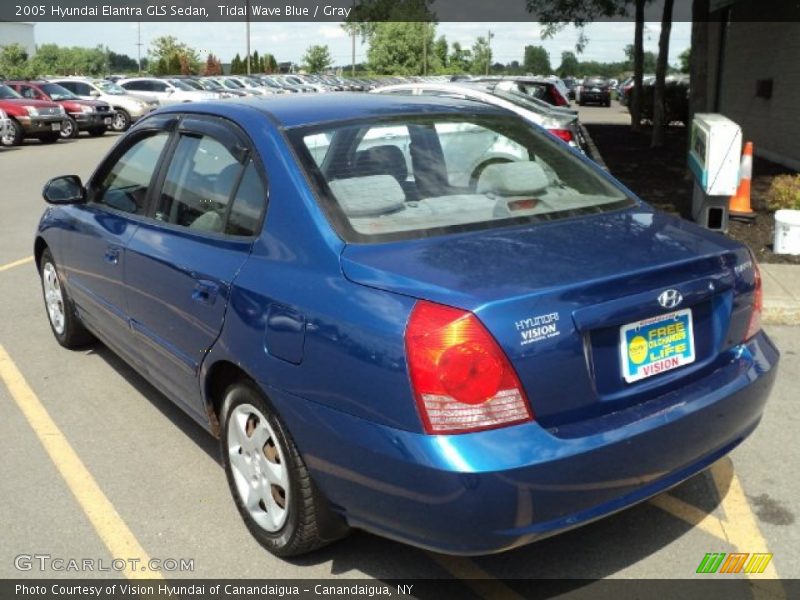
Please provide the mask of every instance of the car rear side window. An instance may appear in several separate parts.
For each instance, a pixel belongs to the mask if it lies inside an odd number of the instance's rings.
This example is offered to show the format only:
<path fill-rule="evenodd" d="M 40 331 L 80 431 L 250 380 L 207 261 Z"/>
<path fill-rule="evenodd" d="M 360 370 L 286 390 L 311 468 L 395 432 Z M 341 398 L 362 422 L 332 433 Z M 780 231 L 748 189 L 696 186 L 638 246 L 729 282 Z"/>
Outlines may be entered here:
<path fill-rule="evenodd" d="M 157 220 L 189 228 L 200 232 L 225 233 L 226 217 L 231 197 L 239 182 L 244 167 L 223 144 L 210 137 L 184 133 L 180 138 L 166 176 L 155 216 Z"/>
<path fill-rule="evenodd" d="M 106 205 L 117 210 L 133 214 L 144 214 L 146 210 L 146 203 L 150 184 L 153 174 L 158 168 L 159 161 L 169 136 L 166 132 L 159 132 L 139 140 L 124 152 L 103 179 L 94 197 L 95 201 Z"/>
<path fill-rule="evenodd" d="M 245 170 L 233 201 L 225 233 L 238 236 L 251 236 L 256 234 L 266 205 L 266 189 L 252 159 Z"/>

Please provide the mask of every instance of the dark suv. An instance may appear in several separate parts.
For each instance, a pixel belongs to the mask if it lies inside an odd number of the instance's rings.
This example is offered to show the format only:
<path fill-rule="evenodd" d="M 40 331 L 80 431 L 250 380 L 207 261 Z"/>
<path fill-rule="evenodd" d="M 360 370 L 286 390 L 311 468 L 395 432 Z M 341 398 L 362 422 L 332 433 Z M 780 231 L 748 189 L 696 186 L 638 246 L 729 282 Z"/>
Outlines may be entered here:
<path fill-rule="evenodd" d="M 59 140 L 62 123 L 66 116 L 63 107 L 55 103 L 47 101 L 24 99 L 7 85 L 0 84 L 0 110 L 4 111 L 9 119 L 10 123 L 0 142 L 5 146 L 15 146 L 21 144 L 24 138 L 36 138 L 45 143 L 53 143 Z"/>
<path fill-rule="evenodd" d="M 67 114 L 61 130 L 61 138 L 70 138 L 77 137 L 79 131 L 86 131 L 92 136 L 99 136 L 104 134 L 113 121 L 114 112 L 108 103 L 95 100 L 83 100 L 67 89 L 55 83 L 44 81 L 8 81 L 7 85 L 19 93 L 23 98 L 52 101 L 62 105 Z"/>
<path fill-rule="evenodd" d="M 585 79 L 580 91 L 578 102 L 582 106 L 589 103 L 593 103 L 608 107 L 611 107 L 611 86 L 609 80 L 603 77 L 590 77 Z"/>

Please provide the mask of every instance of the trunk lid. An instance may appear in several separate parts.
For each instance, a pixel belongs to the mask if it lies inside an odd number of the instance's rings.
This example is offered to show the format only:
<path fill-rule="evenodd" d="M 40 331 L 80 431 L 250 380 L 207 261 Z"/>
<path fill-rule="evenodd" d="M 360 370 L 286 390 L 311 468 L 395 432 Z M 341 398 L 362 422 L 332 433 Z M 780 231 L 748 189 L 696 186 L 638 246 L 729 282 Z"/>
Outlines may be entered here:
<path fill-rule="evenodd" d="M 749 316 L 748 293 L 745 280 L 750 255 L 742 245 L 679 219 L 642 208 L 520 227 L 376 245 L 347 245 L 341 256 L 343 274 L 356 283 L 473 311 L 500 344 L 516 370 L 539 422 L 549 427 L 593 417 L 647 401 L 682 379 L 696 379 L 713 367 L 721 352 L 741 340 Z M 692 363 L 629 383 L 622 374 L 626 359 L 621 351 L 621 327 L 688 308 L 695 354 Z M 676 306 L 666 309 L 657 300 L 665 290 L 676 290 L 684 299 Z"/>

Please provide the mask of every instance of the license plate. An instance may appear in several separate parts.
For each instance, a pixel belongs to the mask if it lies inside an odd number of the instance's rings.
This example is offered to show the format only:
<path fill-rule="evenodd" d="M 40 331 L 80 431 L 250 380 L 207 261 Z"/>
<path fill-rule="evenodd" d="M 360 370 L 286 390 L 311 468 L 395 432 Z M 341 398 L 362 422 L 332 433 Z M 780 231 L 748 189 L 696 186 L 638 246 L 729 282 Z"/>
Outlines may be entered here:
<path fill-rule="evenodd" d="M 104 124 L 107 125 L 111 125 L 112 121 L 112 119 L 111 117 L 108 117 L 104 118 Z"/>
<path fill-rule="evenodd" d="M 52 123 L 51 126 L 51 130 L 54 131 L 60 131 L 61 129 L 61 123 L 59 122 L 57 123 Z"/>
<path fill-rule="evenodd" d="M 622 361 L 622 373 L 626 382 L 631 383 L 695 362 L 695 354 L 691 308 L 678 311 L 622 326 L 620 330 L 620 353 Z"/>

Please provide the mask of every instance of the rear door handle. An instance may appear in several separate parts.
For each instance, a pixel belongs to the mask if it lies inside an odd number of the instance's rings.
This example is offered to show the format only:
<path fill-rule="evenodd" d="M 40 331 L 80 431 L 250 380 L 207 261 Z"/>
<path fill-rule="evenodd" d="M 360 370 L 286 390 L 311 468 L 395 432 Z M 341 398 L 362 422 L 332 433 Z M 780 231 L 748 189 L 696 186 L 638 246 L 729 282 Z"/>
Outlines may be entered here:
<path fill-rule="evenodd" d="M 104 256 L 105 261 L 111 264 L 115 265 L 119 263 L 120 251 L 120 247 L 111 245 L 107 247 Z"/>
<path fill-rule="evenodd" d="M 195 285 L 192 294 L 192 299 L 198 302 L 210 305 L 214 304 L 219 293 L 220 285 L 212 281 L 204 280 L 198 280 Z"/>

